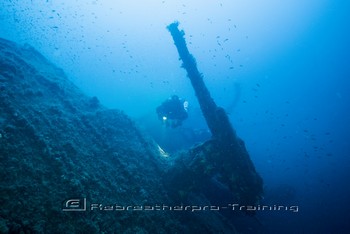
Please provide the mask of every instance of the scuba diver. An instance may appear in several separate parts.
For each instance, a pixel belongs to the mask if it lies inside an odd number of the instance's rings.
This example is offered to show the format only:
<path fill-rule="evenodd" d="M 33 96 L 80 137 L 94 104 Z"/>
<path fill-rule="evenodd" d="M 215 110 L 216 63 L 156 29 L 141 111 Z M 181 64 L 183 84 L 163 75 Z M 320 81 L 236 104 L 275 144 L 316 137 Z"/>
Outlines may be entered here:
<path fill-rule="evenodd" d="M 156 111 L 159 119 L 163 121 L 167 127 L 171 126 L 169 127 L 175 128 L 181 125 L 183 120 L 187 119 L 188 115 L 187 113 L 188 107 L 188 102 L 181 99 L 176 95 L 173 95 L 165 101 L 158 107 L 157 107 Z"/>

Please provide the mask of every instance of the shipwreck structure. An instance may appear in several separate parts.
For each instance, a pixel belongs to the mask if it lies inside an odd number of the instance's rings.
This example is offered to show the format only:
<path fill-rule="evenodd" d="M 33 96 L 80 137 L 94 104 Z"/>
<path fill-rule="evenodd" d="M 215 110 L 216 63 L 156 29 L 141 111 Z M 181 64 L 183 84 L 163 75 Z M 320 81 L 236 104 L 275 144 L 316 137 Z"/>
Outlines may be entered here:
<path fill-rule="evenodd" d="M 178 29 L 178 23 L 176 22 L 171 24 L 167 27 L 170 32 L 183 64 L 181 66 L 185 69 L 193 87 L 201 109 L 212 135 L 211 139 L 203 144 L 190 150 L 186 156 L 178 158 L 174 168 L 171 180 L 172 188 L 176 188 L 182 198 L 187 194 L 195 190 L 205 190 L 208 182 L 214 178 L 216 182 L 226 187 L 232 194 L 233 201 L 239 202 L 244 205 L 255 205 L 260 199 L 263 192 L 263 185 L 262 178 L 258 175 L 246 149 L 244 142 L 236 134 L 232 126 L 224 109 L 216 105 L 204 83 L 202 74 L 198 71 L 195 59 L 189 52 L 184 38 L 185 32 Z"/>
<path fill-rule="evenodd" d="M 96 97 L 88 97 L 78 87 L 73 84 L 60 68 L 55 66 L 34 48 L 28 45 L 23 46 L 7 40 L 0 38 L 0 199 L 0 233 L 236 233 L 235 227 L 224 220 L 221 216 L 214 212 L 189 214 L 184 221 L 183 212 L 161 211 L 120 211 L 115 208 L 132 205 L 153 207 L 158 204 L 173 204 L 163 183 L 162 170 L 158 149 L 152 140 L 142 134 L 132 120 L 120 110 L 108 109 L 101 104 Z M 86 210 L 67 211 L 66 200 L 85 201 Z M 204 197 L 197 197 L 198 202 L 205 203 Z"/>
<path fill-rule="evenodd" d="M 54 65 L 30 45 L 22 46 L 8 40 L 0 38 L 0 175 L 0 202 L 3 206 L 0 210 L 0 233 L 238 233 L 235 224 L 230 222 L 217 211 L 199 212 L 170 210 L 170 206 L 178 208 L 184 203 L 195 205 L 208 205 L 212 201 L 202 192 L 208 190 L 208 182 L 213 180 L 227 187 L 234 201 L 249 205 L 258 202 L 262 192 L 262 180 L 256 172 L 243 143 L 236 135 L 223 109 L 217 106 L 211 97 L 196 66 L 193 56 L 189 54 L 184 38 L 184 33 L 178 30 L 176 23 L 169 26 L 184 66 L 195 90 L 203 112 L 213 136 L 211 140 L 176 157 L 169 163 L 168 158 L 160 157 L 159 148 L 153 140 L 143 134 L 129 117 L 121 111 L 109 109 L 103 106 L 96 97 L 88 97 L 76 86 L 72 83 L 62 70 Z M 83 202 L 85 209 L 68 210 L 67 201 Z M 155 207 L 162 203 L 166 209 L 152 211 L 140 210 L 140 206 L 144 207 Z M 139 210 L 119 211 L 120 206 L 133 206 Z"/>

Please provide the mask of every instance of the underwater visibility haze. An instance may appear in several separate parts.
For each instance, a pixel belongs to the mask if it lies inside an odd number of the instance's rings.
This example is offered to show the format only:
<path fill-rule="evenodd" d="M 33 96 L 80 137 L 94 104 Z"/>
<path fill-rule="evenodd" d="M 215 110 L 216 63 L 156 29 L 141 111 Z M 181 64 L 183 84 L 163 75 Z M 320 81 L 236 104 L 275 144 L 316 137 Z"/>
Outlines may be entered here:
<path fill-rule="evenodd" d="M 108 185 L 121 193 L 116 198 L 130 202 L 155 202 L 163 197 L 168 202 L 176 202 L 187 196 L 196 206 L 208 200 L 214 205 L 224 202 L 234 204 L 225 182 L 241 183 L 242 174 L 234 174 L 224 182 L 215 174 L 210 174 L 212 167 L 193 167 L 177 170 L 153 156 L 159 153 L 167 158 L 177 155 L 202 155 L 195 150 L 200 148 L 204 153 L 219 147 L 211 142 L 211 130 L 207 123 L 190 80 L 168 27 L 172 22 L 179 22 L 178 28 L 183 31 L 189 53 L 193 55 L 204 82 L 216 104 L 224 109 L 235 132 L 242 141 L 240 150 L 248 152 L 247 164 L 257 185 L 261 176 L 264 190 L 258 204 L 271 207 L 251 214 L 233 214 L 227 211 L 211 216 L 173 215 L 171 211 L 146 217 L 139 213 L 137 222 L 130 213 L 121 217 L 101 214 L 94 222 L 103 223 L 105 217 L 110 227 L 92 224 L 84 229 L 75 229 L 72 223 L 68 230 L 92 232 L 117 231 L 136 233 L 157 232 L 156 221 L 171 220 L 160 230 L 177 232 L 272 233 L 349 233 L 350 188 L 348 182 L 350 175 L 350 112 L 349 19 L 350 4 L 346 1 L 316 0 L 257 1 L 249 0 L 216 0 L 212 1 L 182 0 L 118 1 L 108 0 L 72 1 L 2 0 L 0 6 L 1 62 L 23 56 L 23 62 L 18 65 L 31 64 L 38 72 L 24 68 L 28 77 L 47 76 L 53 81 L 58 77 L 66 77 L 68 81 L 59 78 L 58 87 L 40 81 L 7 85 L 7 78 L 21 74 L 12 66 L 0 64 L 0 85 L 2 112 L 0 116 L 0 140 L 10 145 L 0 149 L 1 170 L 20 170 L 21 174 L 11 174 L 14 184 L 26 176 L 26 169 L 7 162 L 16 148 L 24 145 L 9 140 L 11 131 L 16 132 L 16 123 L 6 119 L 16 119 L 20 113 L 30 113 L 26 118 L 33 127 L 35 134 L 43 138 L 46 145 L 51 143 L 59 148 L 64 138 L 64 128 L 74 141 L 64 144 L 57 155 L 69 152 L 76 156 L 58 159 L 58 164 L 72 160 L 71 166 L 79 165 L 84 168 L 83 179 L 78 176 L 79 170 L 64 167 L 57 169 L 62 181 L 71 176 L 70 182 L 78 186 L 61 196 L 79 196 L 97 200 L 104 191 L 107 202 L 112 200 L 114 192 L 108 193 Z M 40 214 L 52 217 L 38 224 L 29 220 L 17 220 L 5 210 L 0 215 L 0 233 L 27 231 L 34 233 L 49 231 L 70 217 L 62 211 Z M 186 102 L 186 116 L 173 126 L 165 124 L 167 120 L 157 115 L 157 107 L 175 95 Z M 186 183 L 188 170 L 202 170 L 205 175 L 211 175 L 210 184 L 197 196 L 193 189 L 198 181 L 190 185 Z M 41 124 L 51 122 L 53 131 L 63 135 L 55 144 L 44 132 L 36 131 L 35 118 L 48 115 Z M 6 179 L 1 179 L 1 200 L 4 204 L 11 200 L 10 191 L 22 191 L 9 186 Z M 41 93 L 41 100 L 15 96 L 29 94 L 25 89 L 35 84 Z M 95 181 L 96 188 L 103 188 L 101 193 L 89 193 L 95 188 L 87 185 L 90 179 Z M 117 162 L 117 171 L 101 169 L 103 165 Z M 173 183 L 177 196 L 171 197 L 169 182 Z M 100 161 L 94 166 L 89 166 L 97 154 Z M 88 223 L 91 217 L 87 215 L 78 224 Z M 56 95 L 46 95 L 44 90 L 46 86 Z M 154 220 L 153 227 L 144 227 L 148 220 Z M 197 225 L 210 222 L 214 223 L 200 229 Z M 223 161 L 218 167 L 225 168 L 230 162 Z M 26 150 L 25 155 L 34 154 L 35 150 Z M 276 210 L 278 206 L 290 207 L 286 210 Z M 86 151 L 77 149 L 78 145 L 84 146 Z M 25 164 L 36 164 L 27 158 Z M 59 221 L 53 222 L 55 215 L 60 216 Z M 170 179 L 160 182 L 165 174 Z M 89 154 L 89 145 L 94 145 L 93 150 Z M 63 200 L 71 197 L 61 197 L 58 207 Z M 18 153 L 18 162 L 24 158 Z M 189 189 L 181 190 L 185 183 Z M 34 220 L 41 220 L 38 214 Z M 118 225 L 113 224 L 114 217 Z"/>

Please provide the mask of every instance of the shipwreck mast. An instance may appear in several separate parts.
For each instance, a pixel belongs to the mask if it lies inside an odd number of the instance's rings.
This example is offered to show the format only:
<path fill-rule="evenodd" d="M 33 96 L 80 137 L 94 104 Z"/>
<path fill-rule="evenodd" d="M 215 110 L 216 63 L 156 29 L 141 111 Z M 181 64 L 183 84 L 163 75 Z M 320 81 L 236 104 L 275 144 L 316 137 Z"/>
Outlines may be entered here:
<path fill-rule="evenodd" d="M 198 185 L 205 184 L 200 181 L 204 178 L 210 178 L 215 175 L 220 175 L 219 179 L 221 183 L 226 184 L 237 199 L 245 205 L 252 205 L 257 203 L 261 198 L 263 191 L 263 183 L 261 178 L 256 171 L 247 151 L 243 141 L 237 136 L 232 126 L 226 113 L 222 107 L 217 106 L 210 94 L 203 80 L 202 74 L 198 71 L 195 59 L 189 52 L 184 36 L 186 34 L 178 29 L 178 22 L 174 22 L 167 27 L 171 34 L 180 57 L 183 63 L 182 67 L 187 71 L 187 75 L 190 80 L 206 122 L 212 134 L 212 139 L 200 146 L 190 150 L 191 160 L 187 165 L 187 170 L 183 171 L 189 174 L 188 178 L 192 178 L 193 181 L 186 184 L 193 186 L 193 184 Z"/>

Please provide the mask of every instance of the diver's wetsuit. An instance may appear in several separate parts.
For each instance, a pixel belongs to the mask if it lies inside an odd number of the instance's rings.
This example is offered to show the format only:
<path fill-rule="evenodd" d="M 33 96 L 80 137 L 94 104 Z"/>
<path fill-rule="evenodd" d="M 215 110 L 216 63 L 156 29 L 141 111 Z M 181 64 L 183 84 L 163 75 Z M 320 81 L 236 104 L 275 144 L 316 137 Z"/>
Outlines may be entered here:
<path fill-rule="evenodd" d="M 184 107 L 184 101 L 180 100 L 178 96 L 175 95 L 170 98 L 164 102 L 156 109 L 158 116 L 159 119 L 165 121 L 166 125 L 174 128 L 181 125 L 183 120 L 185 120 L 188 116 L 187 112 Z"/>

